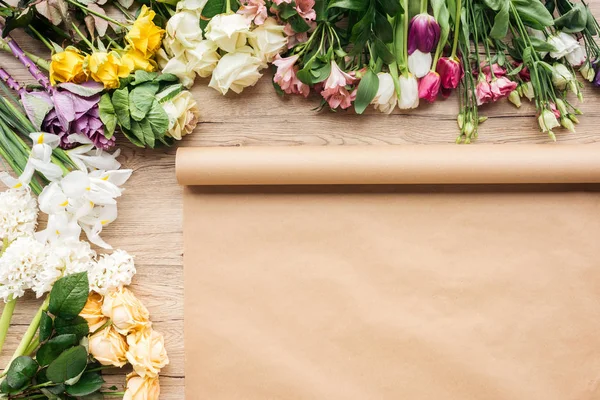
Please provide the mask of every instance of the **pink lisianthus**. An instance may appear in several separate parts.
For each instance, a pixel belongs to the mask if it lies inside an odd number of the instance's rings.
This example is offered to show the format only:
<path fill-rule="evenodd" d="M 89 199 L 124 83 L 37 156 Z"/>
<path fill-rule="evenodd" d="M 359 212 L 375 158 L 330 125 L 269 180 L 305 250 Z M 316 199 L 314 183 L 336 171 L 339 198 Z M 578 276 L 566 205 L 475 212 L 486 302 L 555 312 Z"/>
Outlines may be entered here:
<path fill-rule="evenodd" d="M 241 6 L 236 13 L 246 16 L 250 21 L 253 21 L 257 25 L 262 25 L 265 21 L 268 16 L 266 5 L 264 0 L 241 0 Z"/>
<path fill-rule="evenodd" d="M 322 97 L 327 101 L 332 109 L 339 107 L 346 109 L 350 107 L 356 95 L 356 91 L 350 93 L 346 87 L 347 85 L 351 85 L 356 80 L 352 76 L 340 69 L 335 60 L 331 60 L 331 71 L 329 76 L 325 82 L 323 90 L 321 92 Z"/>
<path fill-rule="evenodd" d="M 308 21 L 314 21 L 316 18 L 316 13 L 314 9 L 315 0 L 296 0 L 296 10 L 301 17 Z"/>
<path fill-rule="evenodd" d="M 419 81 L 418 88 L 419 98 L 425 100 L 429 102 L 434 102 L 436 99 L 440 90 L 441 82 L 440 75 L 436 72 L 431 71 Z"/>
<path fill-rule="evenodd" d="M 484 77 L 480 77 L 477 84 L 476 89 L 477 104 L 480 106 L 485 103 L 492 101 L 493 95 L 491 89 L 490 84 Z"/>
<path fill-rule="evenodd" d="M 517 83 L 512 81 L 508 78 L 504 76 L 491 80 L 490 87 L 493 97 L 492 101 L 496 101 L 502 98 L 510 96 L 508 95 L 517 88 Z"/>
<path fill-rule="evenodd" d="M 436 70 L 440 76 L 441 80 L 441 84 L 442 88 L 447 89 L 453 89 L 457 88 L 464 74 L 461 62 L 456 58 L 443 57 L 438 60 Z"/>
<path fill-rule="evenodd" d="M 493 72 L 493 76 L 497 77 L 506 75 L 506 70 L 496 63 L 494 64 L 490 67 L 489 63 L 482 62 L 481 65 L 482 72 L 485 74 L 488 79 L 492 79 L 492 73 L 490 72 Z"/>
<path fill-rule="evenodd" d="M 561 114 L 557 107 L 555 103 L 549 103 L 549 107 L 552 112 L 557 119 L 559 119 L 561 118 Z"/>
<path fill-rule="evenodd" d="M 281 58 L 278 54 L 273 62 L 273 64 L 278 67 L 273 81 L 278 84 L 285 93 L 290 94 L 301 94 L 305 97 L 307 97 L 309 93 L 309 86 L 300 81 L 297 77 L 296 73 L 298 68 L 295 64 L 298 58 L 297 55 L 285 58 Z"/>

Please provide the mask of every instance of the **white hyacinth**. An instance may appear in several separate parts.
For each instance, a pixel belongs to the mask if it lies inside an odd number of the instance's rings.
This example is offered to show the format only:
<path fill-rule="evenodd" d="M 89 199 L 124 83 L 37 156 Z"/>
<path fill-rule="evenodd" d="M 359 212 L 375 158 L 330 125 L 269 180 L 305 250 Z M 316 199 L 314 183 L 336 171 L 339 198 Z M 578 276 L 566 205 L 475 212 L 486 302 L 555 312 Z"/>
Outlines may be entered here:
<path fill-rule="evenodd" d="M 0 258 L 0 297 L 6 302 L 14 298 L 20 297 L 24 295 L 25 291 L 39 285 L 39 276 L 44 269 L 47 259 L 47 250 L 45 245 L 39 242 L 30 236 L 23 236 L 13 241 Z"/>
<path fill-rule="evenodd" d="M 0 242 L 5 239 L 10 242 L 22 236 L 31 235 L 35 229 L 37 222 L 38 209 L 36 200 L 31 195 L 29 189 L 10 189 L 0 193 Z"/>
<path fill-rule="evenodd" d="M 133 276 L 136 272 L 133 257 L 125 251 L 121 250 L 115 250 L 111 255 L 106 254 L 102 255 L 91 269 L 88 274 L 90 285 L 90 289 L 103 295 L 107 293 L 109 290 L 117 288 L 121 286 L 126 286 L 130 284 Z"/>

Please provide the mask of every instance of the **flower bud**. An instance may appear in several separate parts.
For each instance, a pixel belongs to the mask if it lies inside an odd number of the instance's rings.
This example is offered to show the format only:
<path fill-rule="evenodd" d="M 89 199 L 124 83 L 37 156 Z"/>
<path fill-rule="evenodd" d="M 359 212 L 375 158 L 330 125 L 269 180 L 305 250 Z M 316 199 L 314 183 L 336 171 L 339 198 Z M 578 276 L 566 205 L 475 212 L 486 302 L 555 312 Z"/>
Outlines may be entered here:
<path fill-rule="evenodd" d="M 562 90 L 566 89 L 568 86 L 572 88 L 570 84 L 575 78 L 570 71 L 566 66 L 560 63 L 554 63 L 553 67 L 552 76 L 552 80 L 553 84 L 557 89 Z"/>
<path fill-rule="evenodd" d="M 568 130 L 573 133 L 575 133 L 575 128 L 573 123 L 570 119 L 563 117 L 560 121 L 561 125 Z"/>
<path fill-rule="evenodd" d="M 522 107 L 521 106 L 521 99 L 519 94 L 517 90 L 513 90 L 510 94 L 509 93 L 508 100 L 512 103 L 518 108 Z"/>
<path fill-rule="evenodd" d="M 563 100 L 559 98 L 557 98 L 555 102 L 556 106 L 556 107 L 560 113 L 560 115 L 567 115 L 568 113 L 568 111 L 565 104 Z"/>
<path fill-rule="evenodd" d="M 579 124 L 579 121 L 577 117 L 573 114 L 568 114 L 568 118 L 573 122 L 576 124 Z"/>
<path fill-rule="evenodd" d="M 531 101 L 535 98 L 535 93 L 533 85 L 531 82 L 527 82 L 522 85 L 523 96 L 527 98 L 530 102 Z"/>
<path fill-rule="evenodd" d="M 472 137 L 474 132 L 475 132 L 475 128 L 473 122 L 469 120 L 469 121 L 466 122 L 465 127 L 465 134 L 467 138 L 468 141 L 470 141 L 469 139 Z"/>
<path fill-rule="evenodd" d="M 427 75 L 420 80 L 418 86 L 419 98 L 431 102 L 435 101 L 439 92 L 441 83 L 440 75 L 436 72 L 430 71 Z"/>
<path fill-rule="evenodd" d="M 411 55 L 417 49 L 424 53 L 430 53 L 435 49 L 440 38 L 440 27 L 434 17 L 426 13 L 422 13 L 414 16 L 409 24 L 408 35 L 408 54 Z"/>
<path fill-rule="evenodd" d="M 456 58 L 443 57 L 438 60 L 436 70 L 441 78 L 441 86 L 446 89 L 453 89 L 457 88 L 464 74 L 461 62 Z"/>
<path fill-rule="evenodd" d="M 587 81 L 592 82 L 594 81 L 595 73 L 594 69 L 591 63 L 590 62 L 586 62 L 580 69 L 579 71 L 584 79 L 589 80 Z"/>
<path fill-rule="evenodd" d="M 481 124 L 488 120 L 488 117 L 486 116 L 480 116 L 478 119 L 478 124 Z"/>
<path fill-rule="evenodd" d="M 548 109 L 544 109 L 541 113 L 538 119 L 539 126 L 542 131 L 550 133 L 553 128 L 561 126 L 557 119 L 553 111 Z"/>
<path fill-rule="evenodd" d="M 458 114 L 457 119 L 457 123 L 460 130 L 462 131 L 463 127 L 464 127 L 465 117 L 464 112 L 463 114 L 462 112 Z"/>

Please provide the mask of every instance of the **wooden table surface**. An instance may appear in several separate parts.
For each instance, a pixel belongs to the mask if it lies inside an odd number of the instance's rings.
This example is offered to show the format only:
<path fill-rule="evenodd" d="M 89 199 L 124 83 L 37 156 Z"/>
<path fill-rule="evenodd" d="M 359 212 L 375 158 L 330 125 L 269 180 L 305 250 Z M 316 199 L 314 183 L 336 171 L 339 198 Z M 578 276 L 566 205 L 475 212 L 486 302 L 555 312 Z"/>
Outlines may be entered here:
<path fill-rule="evenodd" d="M 457 135 L 456 121 L 457 103 L 454 97 L 407 112 L 398 110 L 392 115 L 386 116 L 370 110 L 364 115 L 356 115 L 351 112 L 313 112 L 319 102 L 318 98 L 279 97 L 274 93 L 268 72 L 255 87 L 246 89 L 242 95 L 229 94 L 224 97 L 206 86 L 208 80 L 197 80 L 192 92 L 199 104 L 202 122 L 193 134 L 185 138 L 179 146 L 307 145 L 390 145 L 444 143 L 453 146 Z M 175 161 L 176 147 L 166 149 L 142 150 L 121 141 L 117 144 L 123 149 L 120 159 L 124 168 L 132 168 L 134 172 L 119 203 L 119 218 L 103 232 L 104 238 L 116 248 L 125 249 L 136 257 L 137 274 L 132 288 L 148 307 L 155 327 L 165 335 L 170 364 L 161 374 L 162 399 L 177 400 L 184 398 L 183 296 L 182 191 L 175 178 Z M 479 139 L 472 146 L 494 143 L 551 143 L 547 136 L 538 131 L 534 107 L 525 101 L 519 110 L 505 100 L 498 104 L 481 107 L 481 113 L 491 118 L 481 126 Z M 579 107 L 584 113 L 574 134 L 561 129 L 556 131 L 558 143 L 600 143 L 600 91 L 586 82 L 584 92 L 586 102 Z M 0 363 L 4 365 L 20 339 L 40 301 L 28 296 L 18 302 L 4 353 L 0 358 Z M 0 53 L 0 65 L 21 81 L 32 82 L 26 71 L 12 56 Z M 40 54 L 43 50 L 40 45 L 22 34 L 14 34 L 24 49 Z M 592 10 L 600 17 L 600 3 L 593 3 Z M 124 378 L 117 375 L 110 383 L 123 384 Z"/>

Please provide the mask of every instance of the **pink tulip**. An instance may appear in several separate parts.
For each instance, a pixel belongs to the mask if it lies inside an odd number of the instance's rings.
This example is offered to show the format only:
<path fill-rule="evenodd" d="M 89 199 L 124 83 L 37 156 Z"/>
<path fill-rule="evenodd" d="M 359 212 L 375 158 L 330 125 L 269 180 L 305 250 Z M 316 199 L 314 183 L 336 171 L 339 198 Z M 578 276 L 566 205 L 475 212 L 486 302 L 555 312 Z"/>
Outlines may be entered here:
<path fill-rule="evenodd" d="M 441 78 L 441 86 L 446 89 L 453 89 L 457 88 L 464 74 L 461 62 L 456 58 L 443 57 L 438 60 L 436 70 Z"/>
<path fill-rule="evenodd" d="M 410 22 L 408 33 L 408 54 L 410 55 L 417 49 L 424 53 L 430 53 L 435 49 L 440 38 L 440 27 L 434 17 L 425 13 L 414 15 Z"/>
<path fill-rule="evenodd" d="M 423 99 L 429 102 L 433 102 L 435 101 L 440 90 L 441 82 L 440 75 L 436 72 L 431 71 L 419 81 L 418 90 L 420 99 Z"/>

